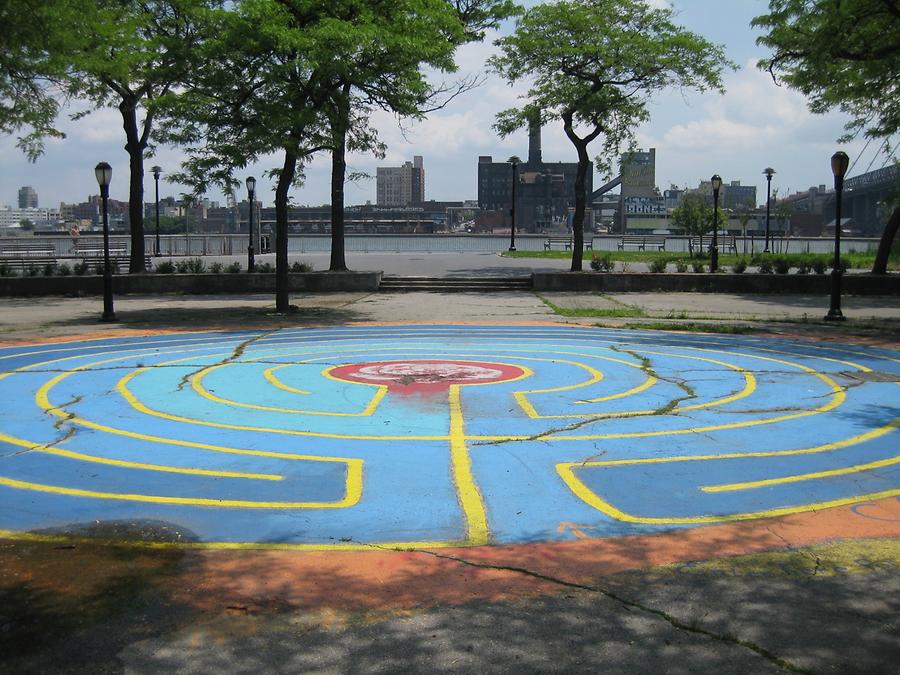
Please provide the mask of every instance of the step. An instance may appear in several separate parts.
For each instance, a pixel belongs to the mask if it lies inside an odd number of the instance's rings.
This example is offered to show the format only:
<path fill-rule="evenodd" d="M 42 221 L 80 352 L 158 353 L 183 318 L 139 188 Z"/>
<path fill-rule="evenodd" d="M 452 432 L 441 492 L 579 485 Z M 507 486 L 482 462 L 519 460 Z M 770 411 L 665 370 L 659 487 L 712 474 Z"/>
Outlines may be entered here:
<path fill-rule="evenodd" d="M 386 276 L 381 279 L 380 290 L 390 292 L 483 292 L 516 291 L 530 290 L 532 285 L 531 277 L 408 277 Z"/>

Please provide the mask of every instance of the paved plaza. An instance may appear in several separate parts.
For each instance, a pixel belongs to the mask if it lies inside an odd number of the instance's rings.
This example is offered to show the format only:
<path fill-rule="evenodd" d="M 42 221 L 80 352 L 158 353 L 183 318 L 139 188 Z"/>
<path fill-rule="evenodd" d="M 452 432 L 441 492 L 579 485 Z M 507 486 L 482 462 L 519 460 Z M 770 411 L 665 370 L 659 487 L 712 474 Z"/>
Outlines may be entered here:
<path fill-rule="evenodd" d="M 12 670 L 119 672 L 286 672 L 545 671 L 890 672 L 900 653 L 896 627 L 900 581 L 900 476 L 896 452 L 900 410 L 900 352 L 892 336 L 889 298 L 845 305 L 871 314 L 857 327 L 808 326 L 797 313 L 817 299 L 779 300 L 678 294 L 628 298 L 596 296 L 596 303 L 658 304 L 660 314 L 705 316 L 711 327 L 754 302 L 749 335 L 596 326 L 597 318 L 564 319 L 549 308 L 585 303 L 577 294 L 296 295 L 290 316 L 272 314 L 272 297 L 117 297 L 118 324 L 99 324 L 97 298 L 5 299 L 0 379 L 5 405 L 0 431 L 4 469 L 0 474 L 0 612 Z"/>

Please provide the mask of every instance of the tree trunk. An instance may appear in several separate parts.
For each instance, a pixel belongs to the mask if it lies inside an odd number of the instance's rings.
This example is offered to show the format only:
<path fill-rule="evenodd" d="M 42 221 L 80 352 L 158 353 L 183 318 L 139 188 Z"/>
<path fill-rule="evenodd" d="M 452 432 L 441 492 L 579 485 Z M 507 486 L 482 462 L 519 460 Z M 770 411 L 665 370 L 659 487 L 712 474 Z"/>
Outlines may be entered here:
<path fill-rule="evenodd" d="M 888 261 L 893 242 L 900 227 L 900 206 L 895 207 L 889 220 L 883 232 L 876 255 L 872 270 L 872 274 L 886 274 Z"/>
<path fill-rule="evenodd" d="M 119 105 L 127 141 L 125 148 L 129 156 L 130 164 L 129 203 L 129 212 L 131 243 L 129 274 L 145 272 L 145 257 L 143 215 L 144 206 L 143 201 L 143 153 L 147 144 L 142 142 L 138 132 L 135 103 L 130 101 L 124 101 Z"/>
<path fill-rule="evenodd" d="M 344 189 L 346 169 L 346 138 L 349 121 L 349 103 L 350 85 L 344 85 L 336 100 L 336 108 L 332 121 L 332 143 L 331 210 L 331 223 L 332 231 L 330 271 L 342 271 L 347 270 L 345 258 L 344 205 Z"/>
<path fill-rule="evenodd" d="M 576 144 L 578 163 L 574 187 L 575 193 L 575 211 L 573 219 L 573 246 L 571 266 L 571 271 L 582 271 L 584 234 L 584 223 L 586 204 L 586 192 L 585 185 L 588 168 L 592 165 L 587 152 L 587 144 Z"/>
<path fill-rule="evenodd" d="M 288 250 L 288 194 L 296 173 L 297 155 L 294 150 L 286 150 L 283 166 L 279 174 L 275 197 L 276 234 L 276 313 L 287 313 L 290 309 L 289 297 Z"/>

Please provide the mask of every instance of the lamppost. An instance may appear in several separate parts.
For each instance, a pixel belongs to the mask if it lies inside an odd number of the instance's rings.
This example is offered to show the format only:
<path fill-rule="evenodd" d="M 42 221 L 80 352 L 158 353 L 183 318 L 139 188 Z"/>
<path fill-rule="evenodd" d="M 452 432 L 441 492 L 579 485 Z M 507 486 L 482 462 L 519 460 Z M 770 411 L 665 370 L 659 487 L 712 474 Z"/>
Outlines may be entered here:
<path fill-rule="evenodd" d="M 849 157 L 844 151 L 838 151 L 831 157 L 831 166 L 834 177 L 834 185 L 836 198 L 835 207 L 836 211 L 835 222 L 835 245 L 833 266 L 831 276 L 831 287 L 830 308 L 828 314 L 823 318 L 830 321 L 841 321 L 845 320 L 841 310 L 840 303 L 842 271 L 840 260 L 841 218 L 842 196 L 844 177 L 849 165 Z"/>
<path fill-rule="evenodd" d="M 156 230 L 155 234 L 156 252 L 157 257 L 161 255 L 160 236 L 160 222 L 159 199 L 159 178 L 162 171 L 160 166 L 153 166 L 152 171 L 155 181 L 155 202 Z"/>
<path fill-rule="evenodd" d="M 101 191 L 104 256 L 103 297 L 103 312 L 100 321 L 109 322 L 117 321 L 113 305 L 112 282 L 111 265 L 109 249 L 108 206 L 109 186 L 111 181 L 112 169 L 108 163 L 100 162 L 95 168 L 95 175 Z"/>
<path fill-rule="evenodd" d="M 251 176 L 246 179 L 246 184 L 248 192 L 249 204 L 249 214 L 248 218 L 249 234 L 248 259 L 248 272 L 253 272 L 255 268 L 254 255 L 253 226 L 254 197 L 255 193 L 256 179 Z"/>
<path fill-rule="evenodd" d="M 721 178 L 718 174 L 714 174 L 711 179 L 714 201 L 713 237 L 710 252 L 710 272 L 717 272 L 718 266 L 718 255 L 717 232 L 719 227 L 718 220 L 718 210 L 719 194 L 722 182 Z"/>
<path fill-rule="evenodd" d="M 516 212 L 516 194 L 517 172 L 517 157 L 511 158 L 512 172 L 512 205 L 510 210 L 511 220 L 511 232 L 510 245 L 508 250 L 511 252 L 516 252 L 515 239 L 516 222 L 515 218 Z"/>
<path fill-rule="evenodd" d="M 775 170 L 768 166 L 762 173 L 767 177 L 767 192 L 766 213 L 765 236 L 765 242 L 764 253 L 769 253 L 770 227 L 770 210 L 771 188 L 771 183 L 772 177 L 776 172 Z"/>

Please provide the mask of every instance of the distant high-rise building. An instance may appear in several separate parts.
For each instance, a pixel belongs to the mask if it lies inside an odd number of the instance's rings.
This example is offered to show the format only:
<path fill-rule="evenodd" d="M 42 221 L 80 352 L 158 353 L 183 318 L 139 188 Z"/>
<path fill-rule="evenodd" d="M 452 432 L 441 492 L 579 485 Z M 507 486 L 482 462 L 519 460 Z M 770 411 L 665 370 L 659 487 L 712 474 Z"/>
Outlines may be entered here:
<path fill-rule="evenodd" d="M 38 208 L 38 195 L 32 186 L 22 186 L 18 192 L 18 204 L 20 209 L 29 208 Z"/>
<path fill-rule="evenodd" d="M 414 206 L 421 205 L 425 200 L 425 170 L 422 156 L 414 156 L 412 163 L 408 161 L 399 167 L 378 167 L 376 176 L 377 206 Z"/>

